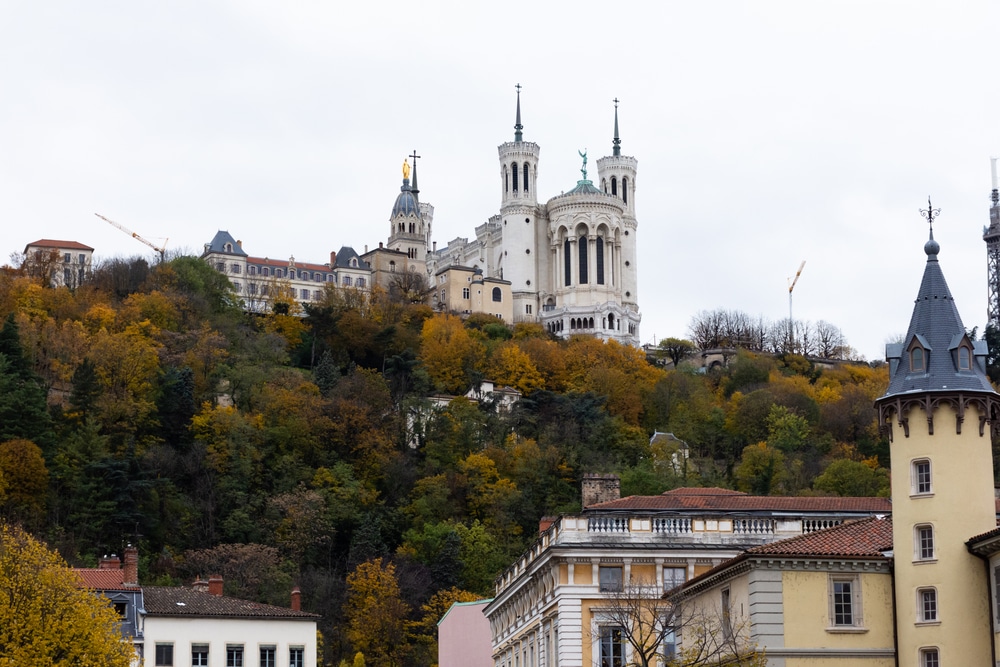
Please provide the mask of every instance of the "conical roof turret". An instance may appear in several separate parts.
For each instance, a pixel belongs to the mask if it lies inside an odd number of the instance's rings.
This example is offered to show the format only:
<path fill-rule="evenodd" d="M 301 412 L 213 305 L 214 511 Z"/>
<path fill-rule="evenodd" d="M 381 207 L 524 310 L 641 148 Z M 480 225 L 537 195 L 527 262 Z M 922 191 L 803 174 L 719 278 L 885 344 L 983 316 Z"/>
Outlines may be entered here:
<path fill-rule="evenodd" d="M 984 392 L 995 393 L 986 375 L 985 362 L 987 347 L 985 341 L 972 341 L 967 334 L 953 297 L 942 272 L 938 258 L 940 244 L 934 239 L 932 226 L 929 237 L 924 247 L 927 260 L 907 331 L 902 343 L 886 345 L 886 357 L 890 364 L 890 380 L 886 394 L 880 401 L 891 397 L 918 392 Z M 931 223 L 938 211 L 929 207 L 926 213 Z"/>

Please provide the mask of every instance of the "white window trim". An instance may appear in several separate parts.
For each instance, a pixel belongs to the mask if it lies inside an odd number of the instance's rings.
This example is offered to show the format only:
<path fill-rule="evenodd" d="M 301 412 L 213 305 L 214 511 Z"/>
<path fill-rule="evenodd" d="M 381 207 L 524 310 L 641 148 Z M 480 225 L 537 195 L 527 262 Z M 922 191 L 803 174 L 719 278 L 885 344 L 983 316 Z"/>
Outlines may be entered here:
<path fill-rule="evenodd" d="M 941 649 L 937 646 L 925 646 L 918 649 L 918 654 L 919 666 L 923 667 L 927 664 L 925 656 L 928 652 L 933 651 L 937 654 L 937 664 L 941 664 Z"/>
<path fill-rule="evenodd" d="M 933 563 L 937 562 L 937 547 L 936 532 L 932 523 L 923 523 L 914 525 L 913 530 L 913 563 Z M 932 556 L 923 558 L 920 532 L 925 528 L 930 529 L 931 534 Z"/>
<path fill-rule="evenodd" d="M 590 630 L 591 644 L 591 661 L 592 667 L 601 667 L 600 662 L 600 649 L 601 629 L 604 627 L 611 627 L 620 626 L 620 623 L 613 621 L 608 611 L 592 608 L 591 611 L 591 626 Z M 632 647 L 629 641 L 623 637 L 624 650 L 623 659 L 623 664 L 628 665 L 632 663 Z"/>
<path fill-rule="evenodd" d="M 916 609 L 917 613 L 916 624 L 922 626 L 940 625 L 940 597 L 939 599 L 937 588 L 932 586 L 919 587 L 916 591 Z M 934 592 L 935 612 L 935 619 L 931 620 L 924 619 L 923 598 L 923 592 L 930 591 Z"/>

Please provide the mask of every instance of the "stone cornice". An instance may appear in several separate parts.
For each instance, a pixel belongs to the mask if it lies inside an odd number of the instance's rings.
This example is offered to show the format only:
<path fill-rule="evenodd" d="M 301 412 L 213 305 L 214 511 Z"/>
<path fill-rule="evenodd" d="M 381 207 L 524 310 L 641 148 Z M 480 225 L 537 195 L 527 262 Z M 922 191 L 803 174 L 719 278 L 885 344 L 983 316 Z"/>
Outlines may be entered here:
<path fill-rule="evenodd" d="M 934 414 L 941 405 L 950 405 L 956 411 L 956 434 L 961 434 L 967 411 L 971 408 L 977 410 L 979 435 L 983 436 L 988 422 L 995 431 L 998 426 L 997 416 L 1000 412 L 1000 395 L 993 393 L 970 391 L 951 391 L 944 390 L 931 392 L 916 392 L 912 394 L 898 394 L 880 398 L 876 402 L 880 427 L 892 438 L 892 429 L 887 427 L 894 416 L 904 433 L 904 437 L 909 437 L 909 414 L 915 408 L 921 409 L 926 416 L 929 434 L 934 435 Z"/>

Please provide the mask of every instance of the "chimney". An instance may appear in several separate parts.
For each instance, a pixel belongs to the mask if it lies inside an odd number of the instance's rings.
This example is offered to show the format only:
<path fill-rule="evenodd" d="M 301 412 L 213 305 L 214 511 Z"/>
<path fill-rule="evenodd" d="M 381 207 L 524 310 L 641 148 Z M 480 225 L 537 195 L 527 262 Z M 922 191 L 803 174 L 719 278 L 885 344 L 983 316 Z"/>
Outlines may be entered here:
<path fill-rule="evenodd" d="M 295 586 L 291 592 L 291 609 L 295 611 L 301 611 L 301 594 L 299 586 Z"/>
<path fill-rule="evenodd" d="M 336 252 L 332 251 L 330 253 L 330 266 L 331 268 L 335 266 L 336 260 Z"/>
<path fill-rule="evenodd" d="M 369 245 L 365 244 L 364 249 L 364 253 L 368 253 L 368 246 Z"/>
<path fill-rule="evenodd" d="M 138 586 L 138 551 L 135 546 L 129 545 L 125 548 L 124 555 L 124 561 L 123 584 L 127 586 Z"/>
<path fill-rule="evenodd" d="M 99 569 L 104 570 L 118 570 L 121 566 L 121 562 L 118 556 L 112 553 L 111 555 L 102 557 L 99 562 Z"/>
<path fill-rule="evenodd" d="M 241 240 L 237 240 L 237 246 L 239 246 L 242 250 L 242 242 Z"/>
<path fill-rule="evenodd" d="M 383 242 L 380 241 L 379 243 L 379 247 L 380 249 L 383 248 Z"/>
<path fill-rule="evenodd" d="M 584 508 L 600 503 L 616 500 L 620 499 L 620 480 L 617 474 L 601 474 L 590 473 L 584 474 L 581 486 L 582 504 Z"/>
<path fill-rule="evenodd" d="M 201 593 L 208 593 L 209 588 L 208 582 L 201 578 L 200 573 L 197 578 L 192 585 L 192 590 Z"/>
<path fill-rule="evenodd" d="M 435 252 L 437 251 L 437 241 L 434 241 L 432 244 L 432 251 Z"/>
<path fill-rule="evenodd" d="M 223 577 L 218 574 L 209 575 L 208 586 L 208 593 L 214 596 L 223 596 Z"/>

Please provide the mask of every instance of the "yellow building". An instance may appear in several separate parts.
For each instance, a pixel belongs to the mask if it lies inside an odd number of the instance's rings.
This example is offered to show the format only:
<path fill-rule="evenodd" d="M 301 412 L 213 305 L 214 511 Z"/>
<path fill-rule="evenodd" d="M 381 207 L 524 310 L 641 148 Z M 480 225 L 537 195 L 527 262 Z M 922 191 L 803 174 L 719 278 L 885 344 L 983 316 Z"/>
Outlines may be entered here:
<path fill-rule="evenodd" d="M 484 313 L 492 315 L 508 324 L 513 324 L 513 302 L 510 281 L 484 276 L 481 269 L 454 265 L 437 270 L 433 278 L 433 286 L 434 290 L 431 301 L 436 310 L 455 313 L 463 316 L 475 313 Z"/>
<path fill-rule="evenodd" d="M 880 422 L 890 438 L 892 464 L 892 520 L 877 518 L 750 550 L 714 571 L 685 584 L 671 599 L 678 604 L 696 607 L 720 603 L 725 591 L 732 607 L 726 613 L 746 612 L 749 641 L 765 648 L 769 666 L 786 667 L 839 664 L 934 667 L 1000 664 L 996 648 L 1000 605 L 1000 533 L 998 529 L 990 435 L 997 421 L 1000 399 L 985 374 L 986 343 L 969 339 L 937 260 L 940 247 L 932 235 L 924 248 L 928 260 L 903 343 L 887 345 L 890 379 L 886 394 L 875 402 Z"/>

